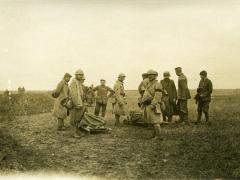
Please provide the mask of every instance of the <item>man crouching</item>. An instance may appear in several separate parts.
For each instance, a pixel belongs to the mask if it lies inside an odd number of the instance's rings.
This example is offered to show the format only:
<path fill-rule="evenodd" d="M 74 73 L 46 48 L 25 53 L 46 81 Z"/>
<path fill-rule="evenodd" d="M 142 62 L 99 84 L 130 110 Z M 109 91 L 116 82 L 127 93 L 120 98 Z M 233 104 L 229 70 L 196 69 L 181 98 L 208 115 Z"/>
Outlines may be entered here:
<path fill-rule="evenodd" d="M 146 108 L 147 120 L 154 128 L 154 133 L 153 138 L 159 138 L 160 136 L 160 125 L 162 121 L 161 111 L 160 102 L 161 104 L 162 90 L 162 85 L 157 81 L 158 74 L 157 72 L 153 70 L 150 70 L 147 72 L 148 76 L 148 81 L 146 85 L 142 100 L 143 104 L 144 107 Z"/>

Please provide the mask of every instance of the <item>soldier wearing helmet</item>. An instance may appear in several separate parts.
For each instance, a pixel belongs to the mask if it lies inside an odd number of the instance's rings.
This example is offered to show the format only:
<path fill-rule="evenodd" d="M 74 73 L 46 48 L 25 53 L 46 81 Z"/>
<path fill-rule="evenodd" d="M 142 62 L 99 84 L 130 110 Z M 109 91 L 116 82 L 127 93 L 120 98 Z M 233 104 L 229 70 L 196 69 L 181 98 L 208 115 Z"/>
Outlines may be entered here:
<path fill-rule="evenodd" d="M 160 108 L 162 93 L 162 88 L 161 84 L 157 81 L 158 74 L 157 72 L 153 70 L 150 70 L 147 72 L 148 76 L 148 81 L 146 85 L 142 100 L 143 106 L 145 108 L 147 116 L 147 120 L 149 124 L 153 125 L 154 129 L 154 133 L 153 137 L 155 138 L 159 138 L 160 136 L 160 124 L 162 123 L 161 108 Z"/>
<path fill-rule="evenodd" d="M 70 123 L 76 128 L 76 132 L 75 136 L 78 137 L 80 137 L 81 136 L 79 128 L 80 126 L 80 122 L 83 117 L 85 112 L 87 111 L 86 102 L 86 90 L 85 92 L 86 86 L 83 84 L 85 80 L 84 72 L 80 69 L 75 72 L 75 77 L 72 81 L 70 85 L 70 91 L 69 96 L 71 104 L 69 102 L 69 108 L 71 108 L 70 119 Z"/>
<path fill-rule="evenodd" d="M 163 73 L 163 80 L 160 81 L 162 85 L 163 89 L 163 93 L 162 100 L 165 105 L 166 108 L 164 112 L 163 110 L 163 121 L 167 121 L 170 122 L 172 121 L 172 117 L 174 112 L 174 106 L 176 106 L 177 94 L 176 86 L 175 85 L 174 81 L 170 79 L 171 75 L 170 76 L 170 72 L 167 71 Z"/>
<path fill-rule="evenodd" d="M 188 123 L 188 100 L 191 99 L 190 92 L 188 86 L 188 84 L 187 77 L 183 74 L 182 69 L 181 67 L 176 67 L 178 68 L 175 68 L 176 75 L 178 76 L 178 103 L 180 119 L 179 123 L 184 122 Z"/>
<path fill-rule="evenodd" d="M 115 126 L 118 126 L 120 123 L 120 116 L 125 116 L 126 114 L 126 103 L 127 105 L 125 94 L 124 86 L 124 82 L 126 75 L 122 73 L 121 72 L 118 76 L 118 79 L 115 84 L 114 87 L 115 97 L 114 95 L 115 100 L 113 108 L 113 114 L 115 114 Z"/>

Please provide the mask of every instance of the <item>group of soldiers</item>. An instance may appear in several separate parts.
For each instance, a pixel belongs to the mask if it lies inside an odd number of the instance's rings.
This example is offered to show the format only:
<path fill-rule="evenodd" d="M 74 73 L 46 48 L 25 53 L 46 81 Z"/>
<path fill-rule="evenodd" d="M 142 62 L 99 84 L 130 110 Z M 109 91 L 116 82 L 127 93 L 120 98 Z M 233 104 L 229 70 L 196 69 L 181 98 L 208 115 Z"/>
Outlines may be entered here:
<path fill-rule="evenodd" d="M 126 75 L 122 73 L 119 74 L 113 89 L 107 86 L 104 79 L 100 79 L 100 85 L 95 87 L 88 87 L 84 85 L 85 77 L 83 70 L 77 70 L 73 79 L 69 86 L 68 84 L 72 77 L 69 73 L 65 73 L 63 80 L 58 83 L 57 87 L 51 95 L 56 99 L 53 114 L 58 119 L 58 130 L 65 130 L 64 121 L 69 114 L 70 116 L 70 122 L 75 128 L 75 136 L 81 137 L 80 124 L 85 112 L 88 112 L 87 95 L 90 92 L 96 93 L 96 102 L 94 114 L 97 118 L 101 112 L 101 118 L 105 117 L 109 97 L 112 99 L 113 114 L 115 115 L 115 126 L 120 125 L 120 118 L 127 115 L 127 104 L 126 95 L 124 87 L 124 82 Z M 143 79 L 138 88 L 140 96 L 138 100 L 138 104 L 142 111 L 145 122 L 151 127 L 153 127 L 153 138 L 160 138 L 161 127 L 161 123 L 166 122 L 171 122 L 173 115 L 179 115 L 180 118 L 179 123 L 188 123 L 188 101 L 191 97 L 188 85 L 187 77 L 184 74 L 181 67 L 176 67 L 175 71 L 178 78 L 178 91 L 177 89 L 173 80 L 172 80 L 169 72 L 164 72 L 163 76 L 164 80 L 158 81 L 158 74 L 155 70 L 150 70 L 142 74 Z M 209 121 L 209 104 L 211 101 L 211 96 L 213 89 L 211 80 L 208 79 L 206 70 L 199 73 L 201 78 L 195 99 L 198 105 L 198 116 L 197 123 L 201 121 L 203 112 L 205 115 L 206 121 Z"/>

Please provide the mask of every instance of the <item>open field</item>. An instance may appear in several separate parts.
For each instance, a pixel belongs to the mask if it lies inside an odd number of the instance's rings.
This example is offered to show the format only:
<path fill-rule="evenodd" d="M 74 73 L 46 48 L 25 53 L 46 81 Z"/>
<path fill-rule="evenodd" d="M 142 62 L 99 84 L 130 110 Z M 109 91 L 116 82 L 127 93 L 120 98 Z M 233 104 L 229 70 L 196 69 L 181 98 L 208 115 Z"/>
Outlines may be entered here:
<path fill-rule="evenodd" d="M 73 130 L 67 121 L 69 128 L 66 132 L 56 132 L 56 121 L 51 117 L 51 113 L 43 111 L 28 111 L 27 115 L 17 116 L 13 121 L 1 121 L 0 145 L 2 150 L 0 154 L 0 168 L 1 174 L 18 173 L 64 173 L 82 176 L 116 179 L 161 179 L 165 178 L 172 179 L 200 178 L 202 179 L 223 178 L 227 179 L 240 178 L 240 111 L 239 107 L 240 103 L 240 95 L 239 90 L 219 90 L 214 93 L 213 101 L 211 105 L 211 124 L 207 124 L 203 121 L 199 126 L 193 123 L 186 125 L 171 124 L 162 128 L 163 141 L 150 140 L 151 131 L 142 127 L 126 126 L 115 128 L 110 104 L 108 107 L 107 119 L 109 127 L 113 129 L 111 133 L 107 134 L 90 135 L 79 139 L 72 138 Z M 129 110 L 138 110 L 136 103 L 137 95 L 136 91 L 129 91 L 127 92 Z M 31 101 L 28 105 L 43 108 L 44 104 L 50 109 L 52 101 L 46 99 L 41 102 Z M 190 120 L 192 122 L 196 120 L 196 106 L 192 99 L 189 104 Z M 38 93 L 30 96 L 34 98 L 41 95 Z"/>

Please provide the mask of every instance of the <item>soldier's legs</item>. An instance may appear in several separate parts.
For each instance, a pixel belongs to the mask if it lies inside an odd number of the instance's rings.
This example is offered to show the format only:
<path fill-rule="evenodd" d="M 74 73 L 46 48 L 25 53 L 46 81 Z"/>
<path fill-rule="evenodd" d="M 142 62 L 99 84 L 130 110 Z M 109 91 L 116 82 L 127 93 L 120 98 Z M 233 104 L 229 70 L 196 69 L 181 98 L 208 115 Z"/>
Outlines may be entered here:
<path fill-rule="evenodd" d="M 167 120 L 167 116 L 165 112 L 162 112 L 163 117 L 163 121 L 166 122 Z"/>
<path fill-rule="evenodd" d="M 115 126 L 116 126 L 120 125 L 120 115 L 115 114 Z"/>
<path fill-rule="evenodd" d="M 94 114 L 97 116 L 99 116 L 100 111 L 101 107 L 101 104 L 97 102 L 96 101 L 95 112 Z"/>
<path fill-rule="evenodd" d="M 72 126 L 74 126 L 75 130 L 74 135 L 73 133 L 73 137 L 78 138 L 82 137 L 83 133 L 81 133 L 80 128 L 80 123 L 84 115 L 85 110 L 83 109 L 72 109 L 70 115 L 70 121 Z"/>
<path fill-rule="evenodd" d="M 62 130 L 64 126 L 64 119 L 60 118 L 58 118 L 57 121 L 58 121 L 58 125 L 57 130 Z"/>
<path fill-rule="evenodd" d="M 172 103 L 170 103 L 169 110 L 168 118 L 168 122 L 172 122 L 172 120 L 174 108 Z"/>
<path fill-rule="evenodd" d="M 183 121 L 188 121 L 188 107 L 187 100 L 179 100 L 180 110 L 179 116 L 180 114 L 180 119 L 181 123 Z"/>
<path fill-rule="evenodd" d="M 200 101 L 198 103 L 198 115 L 197 122 L 200 122 L 202 117 L 203 107 L 203 103 L 204 102 Z"/>
<path fill-rule="evenodd" d="M 203 102 L 203 108 L 202 108 L 205 115 L 206 122 L 210 121 L 209 120 L 209 102 L 207 101 L 205 102 Z"/>
<path fill-rule="evenodd" d="M 102 117 L 105 117 L 107 104 L 102 104 Z"/>
<path fill-rule="evenodd" d="M 154 129 L 153 137 L 159 137 L 160 135 L 161 129 L 160 125 L 162 122 L 162 118 L 161 114 L 156 114 L 154 110 L 152 110 L 149 106 L 146 107 L 147 117 L 147 118 L 150 123 L 150 125 L 151 123 Z"/>

